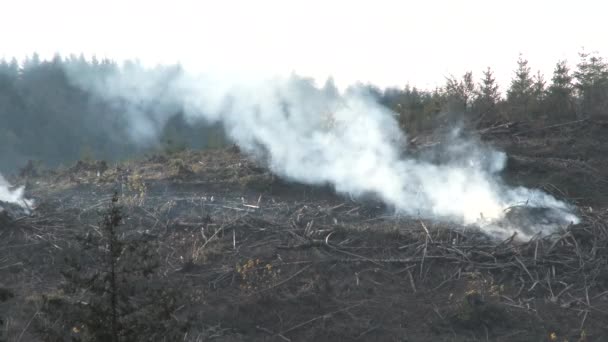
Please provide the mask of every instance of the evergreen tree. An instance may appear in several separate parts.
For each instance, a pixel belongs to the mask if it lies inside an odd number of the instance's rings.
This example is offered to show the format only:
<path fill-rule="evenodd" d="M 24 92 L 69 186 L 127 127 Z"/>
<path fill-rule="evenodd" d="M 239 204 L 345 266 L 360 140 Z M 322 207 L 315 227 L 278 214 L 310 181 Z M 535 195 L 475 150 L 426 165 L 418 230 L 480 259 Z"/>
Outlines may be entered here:
<path fill-rule="evenodd" d="M 546 82 L 544 78 L 544 76 L 539 70 L 536 75 L 535 75 L 533 79 L 532 90 L 532 95 L 535 101 L 540 102 L 541 102 L 545 99 L 546 93 Z"/>
<path fill-rule="evenodd" d="M 445 104 L 443 92 L 438 88 L 432 92 L 424 91 L 417 88 L 406 85 L 403 89 L 393 88 L 389 88 L 384 91 L 381 98 L 380 103 L 390 109 L 397 114 L 400 126 L 409 133 L 431 129 L 438 113 L 440 113 Z"/>
<path fill-rule="evenodd" d="M 479 81 L 477 94 L 474 106 L 476 111 L 479 115 L 479 121 L 483 121 L 487 116 L 496 116 L 497 112 L 497 104 L 500 100 L 500 94 L 498 85 L 490 67 L 488 67 L 483 73 L 483 78 L 480 83 Z"/>
<path fill-rule="evenodd" d="M 18 148 L 22 143 L 22 138 L 19 132 L 20 120 L 25 116 L 25 105 L 18 88 L 19 72 L 19 66 L 14 57 L 10 63 L 3 60 L 0 64 L 0 165 L 8 163 L 13 163 L 19 160 L 19 155 Z"/>
<path fill-rule="evenodd" d="M 461 80 L 459 80 L 452 76 L 447 79 L 445 90 L 447 101 L 448 111 L 464 113 L 469 112 L 476 93 L 476 89 L 472 73 L 469 71 L 464 74 Z"/>
<path fill-rule="evenodd" d="M 526 59 L 520 54 L 517 64 L 518 66 L 515 72 L 515 77 L 512 79 L 510 87 L 507 93 L 507 101 L 510 112 L 514 119 L 526 119 L 528 115 L 533 97 L 533 89 L 534 81 L 531 75 L 531 70 Z"/>
<path fill-rule="evenodd" d="M 608 111 L 608 66 L 602 57 L 594 53 L 592 54 L 584 51 L 579 54 L 581 59 L 574 74 L 574 76 L 577 81 L 575 85 L 579 99 L 579 114 L 583 116 L 593 116 L 606 115 Z"/>
<path fill-rule="evenodd" d="M 533 82 L 531 92 L 531 96 L 530 113 L 533 118 L 541 118 L 545 119 L 545 101 L 547 92 L 546 87 L 546 82 L 541 72 L 537 71 L 533 78 Z"/>
<path fill-rule="evenodd" d="M 550 119 L 562 120 L 567 119 L 573 119 L 576 115 L 574 107 L 574 93 L 573 78 L 570 74 L 570 70 L 565 59 L 557 63 L 553 72 L 553 76 L 551 80 L 551 84 L 548 88 L 546 103 L 547 112 Z"/>
<path fill-rule="evenodd" d="M 34 69 L 40 65 L 41 61 L 40 62 L 40 57 L 38 53 L 33 53 L 32 57 L 26 57 L 23 63 L 23 69 L 26 70 L 26 69 L 30 70 Z"/>
<path fill-rule="evenodd" d="M 339 97 L 339 92 L 335 84 L 333 77 L 329 77 L 326 81 L 322 89 L 321 89 L 326 98 L 330 101 L 332 101 Z"/>

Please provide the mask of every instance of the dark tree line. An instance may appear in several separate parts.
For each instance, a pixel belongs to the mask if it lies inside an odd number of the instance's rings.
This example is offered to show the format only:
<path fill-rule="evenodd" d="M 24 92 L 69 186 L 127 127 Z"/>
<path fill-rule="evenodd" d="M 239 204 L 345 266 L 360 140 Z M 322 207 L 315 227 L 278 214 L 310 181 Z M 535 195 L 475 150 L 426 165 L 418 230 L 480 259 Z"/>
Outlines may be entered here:
<path fill-rule="evenodd" d="M 448 77 L 444 86 L 427 92 L 407 85 L 404 89 L 387 89 L 381 92 L 376 89 L 371 92 L 378 94 L 379 101 L 397 113 L 402 127 L 409 131 L 416 131 L 432 129 L 445 122 L 459 121 L 475 125 L 486 125 L 498 122 L 511 121 L 532 121 L 539 124 L 568 121 L 586 118 L 608 118 L 608 63 L 596 53 L 581 52 L 579 61 L 572 71 L 565 60 L 556 63 L 551 79 L 548 82 L 540 72 L 533 73 L 523 55 L 519 57 L 510 85 L 503 95 L 490 68 L 483 71 L 480 79 L 476 82 L 471 71 L 460 77 Z"/>
<path fill-rule="evenodd" d="M 120 70 L 116 62 L 106 59 L 86 59 L 82 56 L 56 56 L 50 60 L 42 60 L 35 54 L 23 60 L 0 60 L 0 171 L 11 171 L 26 164 L 30 160 L 41 161 L 50 166 L 85 158 L 113 160 L 129 157 L 152 149 L 136 144 L 129 136 L 125 107 L 115 103 L 110 103 L 71 83 L 65 70 L 74 70 L 85 75 L 102 75 Z M 549 81 L 542 74 L 533 72 L 523 56 L 519 57 L 509 88 L 501 92 L 490 67 L 483 71 L 477 80 L 471 71 L 460 77 L 448 77 L 444 86 L 431 90 L 423 90 L 413 87 L 381 89 L 370 85 L 359 85 L 354 87 L 364 88 L 382 104 L 395 112 L 402 127 L 409 132 L 430 130 L 446 123 L 462 122 L 475 126 L 507 121 L 533 121 L 539 123 L 567 121 L 583 118 L 603 118 L 608 116 L 608 63 L 596 53 L 581 52 L 579 61 L 572 70 L 564 60 L 557 63 Z M 152 150 L 176 151 L 181 149 L 224 145 L 226 141 L 219 127 L 187 122 L 182 113 L 168 113 L 171 118 L 164 127 L 159 143 Z M 338 91 L 330 78 L 321 90 L 334 97 Z M 135 62 L 127 61 L 124 67 L 133 68 L 141 67 Z M 157 107 L 152 103 L 145 105 L 157 111 Z"/>
<path fill-rule="evenodd" d="M 52 60 L 41 60 L 36 53 L 20 62 L 15 59 L 7 60 L 0 60 L 0 171 L 12 171 L 25 165 L 29 160 L 40 161 L 51 166 L 89 158 L 112 160 L 130 157 L 142 152 L 164 150 L 174 151 L 187 147 L 202 148 L 212 145 L 222 145 L 225 140 L 218 128 L 208 126 L 203 123 L 195 124 L 186 123 L 184 116 L 178 112 L 168 114 L 172 117 L 165 126 L 157 146 L 139 146 L 134 140 L 130 139 L 125 117 L 126 109 L 115 103 L 109 103 L 73 84 L 65 71 L 71 69 L 87 75 L 100 75 L 117 71 L 119 67 L 116 62 L 107 59 L 99 60 L 95 58 L 88 60 L 81 56 L 72 55 L 67 58 L 57 55 Z M 136 66 L 136 62 L 125 62 Z"/>

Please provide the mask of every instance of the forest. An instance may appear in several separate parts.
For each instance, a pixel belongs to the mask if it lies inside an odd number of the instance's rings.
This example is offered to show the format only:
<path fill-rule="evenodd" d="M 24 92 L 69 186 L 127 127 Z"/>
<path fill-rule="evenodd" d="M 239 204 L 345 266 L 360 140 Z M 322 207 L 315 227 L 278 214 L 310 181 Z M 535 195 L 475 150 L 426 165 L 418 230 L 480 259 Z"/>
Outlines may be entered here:
<path fill-rule="evenodd" d="M 0 149 L 0 171 L 13 171 L 31 161 L 45 167 L 54 167 L 80 159 L 87 160 L 99 159 L 110 160 L 120 160 L 150 151 L 178 151 L 187 148 L 198 148 L 226 145 L 220 128 L 204 123 L 186 123 L 181 113 L 176 112 L 164 127 L 160 141 L 152 146 L 144 146 L 128 138 L 126 127 L 125 107 L 118 103 L 106 101 L 70 82 L 67 73 L 68 68 L 89 75 L 99 75 L 116 71 L 119 67 L 116 62 L 106 59 L 99 61 L 95 58 L 87 61 L 82 55 L 65 58 L 57 55 L 51 60 L 42 60 L 36 53 L 22 61 L 15 59 L 0 61 Z M 125 65 L 140 67 L 136 62 L 126 61 Z M 150 108 L 155 104 L 147 103 L 140 106 Z"/>
<path fill-rule="evenodd" d="M 0 171 L 14 171 L 32 161 L 50 167 L 67 164 L 80 159 L 122 160 L 145 152 L 174 151 L 226 146 L 228 142 L 219 126 L 200 122 L 186 122 L 182 113 L 176 111 L 165 126 L 158 142 L 143 145 L 130 139 L 125 124 L 127 110 L 120 103 L 110 102 L 72 83 L 65 73 L 69 69 L 88 75 L 99 75 L 113 72 L 122 67 L 145 69 L 136 61 L 127 61 L 120 65 L 116 61 L 72 55 L 66 57 L 58 55 L 49 60 L 43 60 L 35 53 L 21 61 L 15 58 L 0 60 Z M 460 76 L 447 76 L 443 86 L 428 90 L 409 85 L 399 88 L 382 89 L 371 84 L 358 84 L 350 87 L 362 88 L 397 115 L 401 127 L 409 134 L 433 130 L 445 124 L 457 122 L 472 127 L 524 121 L 542 125 L 591 118 L 600 118 L 608 114 L 608 64 L 600 54 L 581 51 L 577 63 L 572 67 L 566 60 L 558 61 L 550 78 L 532 70 L 525 57 L 521 55 L 517 61 L 508 89 L 501 89 L 489 67 L 476 77 L 471 70 Z M 325 90 L 337 92 L 331 77 L 324 85 Z M 152 111 L 155 103 L 143 103 L 141 107 Z"/>

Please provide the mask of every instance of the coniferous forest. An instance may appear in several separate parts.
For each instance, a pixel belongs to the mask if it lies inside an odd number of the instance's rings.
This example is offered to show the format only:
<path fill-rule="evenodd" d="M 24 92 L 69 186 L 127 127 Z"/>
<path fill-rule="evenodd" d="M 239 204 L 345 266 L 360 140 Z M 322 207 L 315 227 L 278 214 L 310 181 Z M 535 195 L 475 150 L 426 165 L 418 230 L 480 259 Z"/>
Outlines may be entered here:
<path fill-rule="evenodd" d="M 149 151 L 175 151 L 190 148 L 199 148 L 224 145 L 221 129 L 203 123 L 186 123 L 181 113 L 175 112 L 164 128 L 160 140 L 152 146 L 143 146 L 129 138 L 125 122 L 125 108 L 116 103 L 110 103 L 71 83 L 65 71 L 69 68 L 90 75 L 114 72 L 119 67 L 116 62 L 106 59 L 100 61 L 95 58 L 87 60 L 82 56 L 72 56 L 65 58 L 57 55 L 51 60 L 42 60 L 35 54 L 22 61 L 14 59 L 0 61 L 0 171 L 10 171 L 23 166 L 29 161 L 40 162 L 45 166 L 53 167 L 81 159 L 119 160 Z M 141 67 L 135 62 L 125 62 L 133 67 Z"/>
<path fill-rule="evenodd" d="M 101 60 L 72 55 L 67 57 L 57 55 L 50 60 L 42 60 L 36 53 L 22 61 L 14 59 L 0 61 L 0 164 L 3 171 L 12 171 L 32 160 L 52 167 L 80 159 L 95 159 L 118 160 L 151 150 L 177 150 L 187 148 L 201 148 L 226 145 L 221 129 L 202 123 L 186 123 L 181 113 L 176 112 L 165 126 L 159 141 L 151 146 L 143 146 L 129 139 L 124 123 L 126 110 L 119 105 L 111 104 L 72 84 L 66 74 L 66 68 L 78 68 L 82 73 L 101 74 L 115 71 L 119 66 L 117 62 L 106 59 Z M 381 89 L 371 84 L 361 85 L 381 103 L 396 113 L 401 126 L 410 134 L 434 129 L 446 122 L 458 121 L 475 126 L 509 122 L 532 121 L 539 124 L 564 122 L 591 117 L 601 117 L 608 114 L 608 63 L 597 53 L 581 52 L 577 62 L 557 61 L 552 75 L 544 75 L 531 69 L 523 55 L 516 61 L 508 89 L 500 89 L 490 68 L 476 72 L 469 71 L 460 77 L 448 76 L 444 85 L 435 89 L 420 89 L 413 85 L 397 88 Z M 137 62 L 126 61 L 131 67 L 142 68 Z M 334 86 L 330 79 L 325 86 Z"/>

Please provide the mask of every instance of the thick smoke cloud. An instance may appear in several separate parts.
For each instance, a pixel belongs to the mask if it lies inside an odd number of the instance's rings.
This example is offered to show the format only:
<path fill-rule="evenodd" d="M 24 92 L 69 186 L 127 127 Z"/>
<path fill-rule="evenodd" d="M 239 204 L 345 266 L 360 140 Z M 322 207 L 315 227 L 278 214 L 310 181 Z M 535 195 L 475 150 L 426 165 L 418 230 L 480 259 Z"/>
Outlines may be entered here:
<path fill-rule="evenodd" d="M 77 85 L 104 99 L 128 107 L 126 115 L 131 137 L 142 144 L 154 141 L 170 116 L 177 111 L 182 111 L 189 120 L 202 120 L 221 123 L 229 137 L 247 153 L 264 159 L 275 174 L 290 180 L 308 184 L 331 184 L 337 192 L 355 197 L 369 195 L 377 197 L 400 214 L 451 221 L 464 224 L 479 224 L 496 234 L 505 235 L 515 229 L 526 236 L 536 233 L 536 229 L 553 229 L 557 225 L 578 221 L 567 205 L 538 190 L 506 187 L 497 174 L 505 167 L 506 155 L 470 141 L 454 138 L 440 158 L 419 158 L 408 152 L 405 138 L 396 121 L 394 114 L 379 104 L 368 94 L 355 88 L 340 95 L 330 84 L 318 89 L 312 81 L 295 76 L 281 78 L 259 79 L 211 75 L 191 75 L 178 68 L 145 69 L 136 67 L 126 67 L 117 72 L 95 78 L 69 69 L 70 79 Z M 506 209 L 518 205 L 552 208 L 557 218 L 552 224 L 526 227 L 525 231 L 512 225 L 494 224 L 504 218 Z"/>
<path fill-rule="evenodd" d="M 33 204 L 32 201 L 24 198 L 24 188 L 20 187 L 15 189 L 11 189 L 12 187 L 4 177 L 0 173 L 0 202 L 4 202 L 11 203 L 18 205 L 24 208 L 29 210 Z"/>

